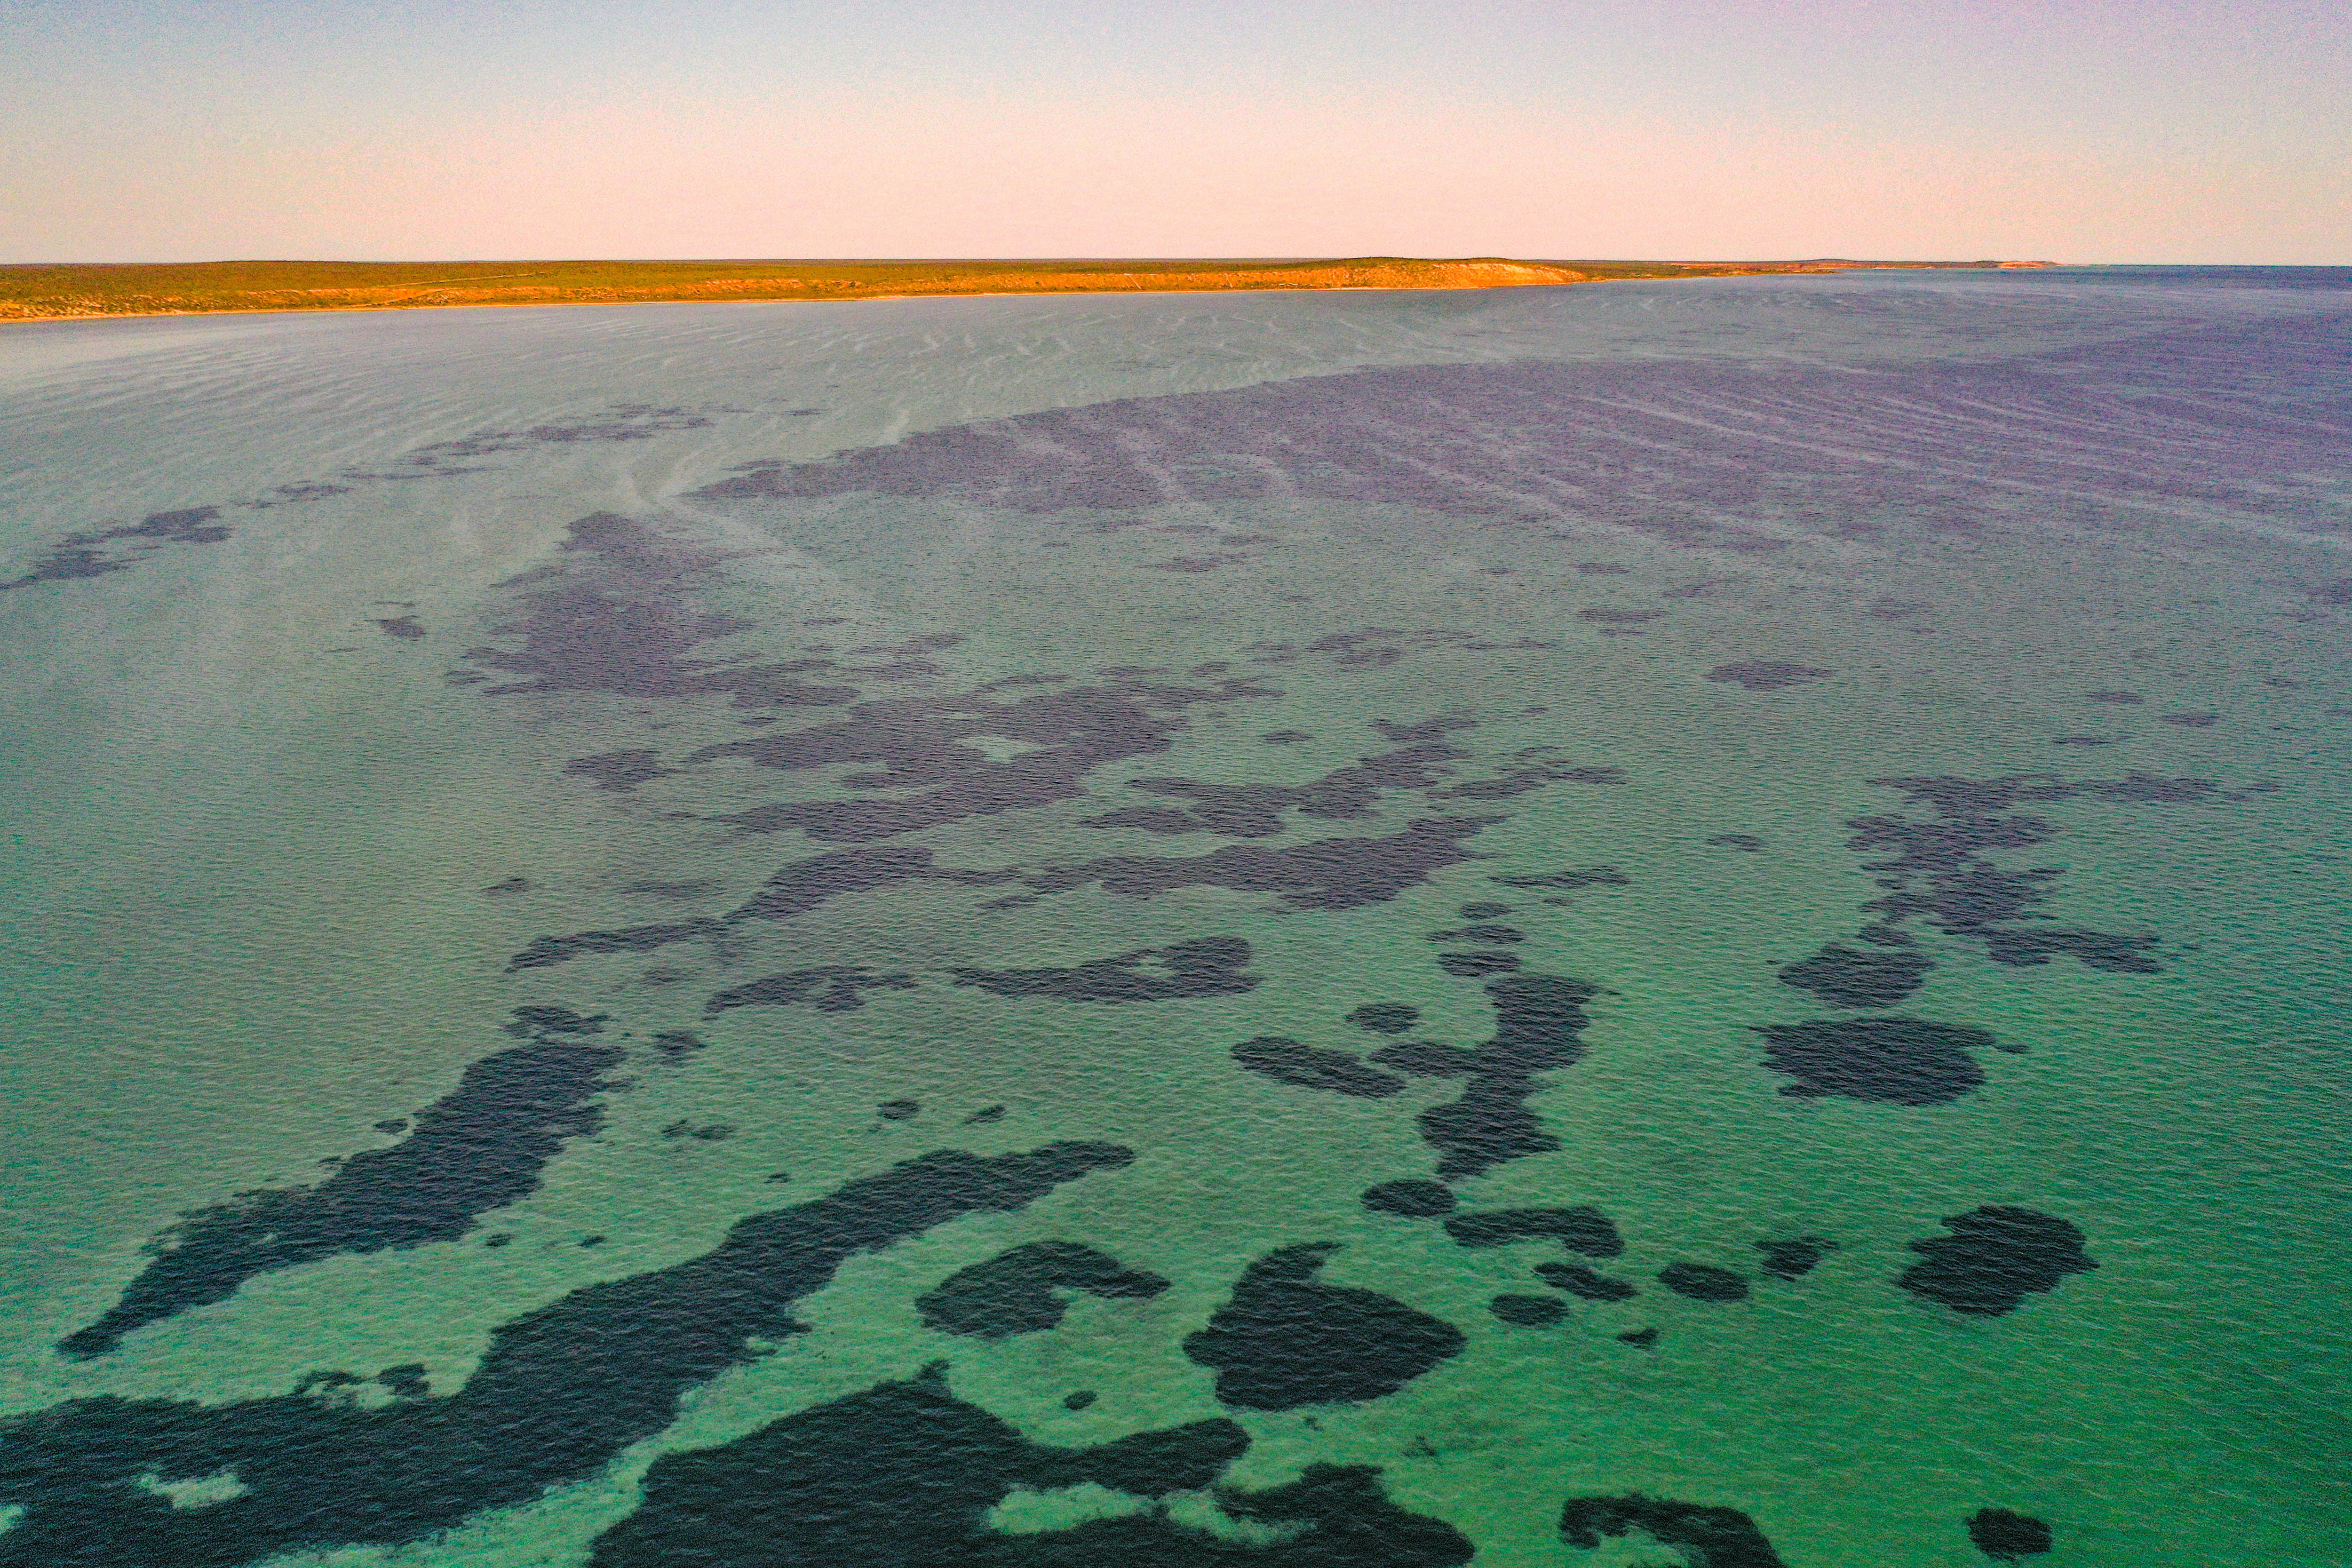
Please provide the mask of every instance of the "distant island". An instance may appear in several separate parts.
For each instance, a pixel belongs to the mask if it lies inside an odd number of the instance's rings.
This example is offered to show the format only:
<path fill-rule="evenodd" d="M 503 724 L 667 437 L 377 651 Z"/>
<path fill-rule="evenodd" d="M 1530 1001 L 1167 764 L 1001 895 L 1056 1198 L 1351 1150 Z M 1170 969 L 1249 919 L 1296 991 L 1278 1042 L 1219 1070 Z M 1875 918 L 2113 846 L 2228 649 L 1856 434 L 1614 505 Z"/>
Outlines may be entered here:
<path fill-rule="evenodd" d="M 1616 279 L 1819 273 L 1864 268 L 1995 268 L 2054 265 L 2018 261 L 1923 262 L 1822 258 L 1785 262 L 1540 261 L 1490 258 L 1444 259 L 1375 257 L 1299 260 L 478 261 L 451 262 L 229 261 L 185 264 L 0 264 L 0 321 L 236 312 L 627 303 L 854 300 L 921 296 L 1290 289 L 1453 289 L 1565 285 Z"/>

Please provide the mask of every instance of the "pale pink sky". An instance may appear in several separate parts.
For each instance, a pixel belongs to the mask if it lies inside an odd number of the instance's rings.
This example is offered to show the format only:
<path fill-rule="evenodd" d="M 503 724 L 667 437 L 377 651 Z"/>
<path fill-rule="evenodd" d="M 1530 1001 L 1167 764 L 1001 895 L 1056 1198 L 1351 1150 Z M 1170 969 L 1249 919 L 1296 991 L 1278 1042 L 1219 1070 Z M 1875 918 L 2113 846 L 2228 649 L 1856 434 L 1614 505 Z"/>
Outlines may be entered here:
<path fill-rule="evenodd" d="M 1343 255 L 2045 257 L 2083 261 L 2352 262 L 2352 51 L 2340 9 L 2274 0 L 2221 7 L 2166 4 L 1478 5 L 773 4 L 210 4 L 17 0 L 0 25 L 0 259 L 175 259 L 226 257 Z"/>

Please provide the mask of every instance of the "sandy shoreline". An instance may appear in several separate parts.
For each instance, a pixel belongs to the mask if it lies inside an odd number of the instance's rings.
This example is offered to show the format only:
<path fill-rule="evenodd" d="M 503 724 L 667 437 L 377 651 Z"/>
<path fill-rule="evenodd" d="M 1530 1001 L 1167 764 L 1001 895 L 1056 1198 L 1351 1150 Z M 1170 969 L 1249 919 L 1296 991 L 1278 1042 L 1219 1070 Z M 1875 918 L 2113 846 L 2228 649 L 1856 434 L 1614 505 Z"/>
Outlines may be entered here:
<path fill-rule="evenodd" d="M 650 298 L 532 298 L 519 289 L 520 297 L 478 299 L 415 298 L 305 304 L 284 301 L 287 292 L 331 293 L 341 289 L 254 290 L 279 297 L 252 305 L 227 303 L 184 309 L 59 310 L 12 315 L 0 300 L 0 326 L 45 322 L 264 314 L 319 314 L 424 310 L 508 309 L 671 304 L 849 303 L 914 299 L 1055 297 L 1084 295 L 1216 294 L 1277 292 L 1430 292 L 1570 287 L 1596 282 L 1765 276 L 1827 276 L 1855 270 L 1988 270 L 2053 265 L 2049 263 L 1957 264 L 1930 262 L 1587 264 L 1621 268 L 1611 276 L 1563 265 L 1496 261 L 1372 265 L 1312 264 L 1313 272 L 1406 273 L 1391 280 L 1286 282 L 1273 278 L 1207 287 L 1087 286 L 1086 278 L 1145 279 L 1150 273 L 1073 274 L 1073 286 L 1001 289 L 906 288 L 867 292 L 857 283 L 807 283 L 788 292 L 713 299 L 708 284 L 688 284 Z M 436 279 L 429 286 L 466 288 L 477 279 Z M 1416 269 L 1441 274 L 1423 282 L 1408 276 Z M 483 283 L 538 273 L 485 276 Z"/>

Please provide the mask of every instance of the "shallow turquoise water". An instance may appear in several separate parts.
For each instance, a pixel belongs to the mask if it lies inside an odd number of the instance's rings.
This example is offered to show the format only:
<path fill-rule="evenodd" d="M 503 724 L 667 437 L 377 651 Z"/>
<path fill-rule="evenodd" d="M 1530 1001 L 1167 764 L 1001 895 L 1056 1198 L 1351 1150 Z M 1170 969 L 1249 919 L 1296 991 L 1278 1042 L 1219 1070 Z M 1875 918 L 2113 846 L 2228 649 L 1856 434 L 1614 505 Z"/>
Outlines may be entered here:
<path fill-rule="evenodd" d="M 7 840 L 5 1106 L 10 1219 L 0 1244 L 0 1563 L 625 1563 L 1932 1564 L 2336 1563 L 2346 1531 L 2347 666 L 2352 594 L 2352 280 L 2328 273 L 2142 271 L 1727 280 L 1493 293 L 919 301 L 167 321 L 14 328 L 0 342 L 0 705 Z M 1478 1215 L 1525 1211 L 1528 1236 L 1485 1246 Z"/>

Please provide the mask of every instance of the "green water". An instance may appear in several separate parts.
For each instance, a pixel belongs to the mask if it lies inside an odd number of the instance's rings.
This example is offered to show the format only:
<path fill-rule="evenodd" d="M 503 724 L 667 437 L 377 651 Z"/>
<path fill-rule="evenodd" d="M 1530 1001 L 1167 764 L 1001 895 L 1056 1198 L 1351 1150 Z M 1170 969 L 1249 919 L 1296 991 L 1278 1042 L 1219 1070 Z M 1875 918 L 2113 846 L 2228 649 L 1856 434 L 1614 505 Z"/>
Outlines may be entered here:
<path fill-rule="evenodd" d="M 1390 1500 L 1465 1536 L 1481 1566 L 1736 1562 L 1634 1531 L 1589 1552 L 1561 1536 L 1566 1500 L 1642 1494 L 1743 1512 L 1787 1565 L 1982 1563 L 1966 1524 L 1986 1508 L 2047 1521 L 2051 1564 L 2333 1564 L 2352 1535 L 2345 1421 L 2347 759 L 2352 299 L 2341 276 L 2179 272 L 1738 280 L 1516 292 L 488 311 L 16 328 L 0 342 L 1 569 L 34 579 L 0 595 L 7 896 L 0 1358 L 0 1562 L 582 1564 L 638 1507 L 647 1468 L 944 1363 L 952 1395 L 1057 1448 L 1225 1418 L 1249 1439 L 1220 1484 L 1256 1492 L 1321 1465 L 1373 1467 Z M 994 1157 L 1063 1141 L 1119 1144 L 1133 1160 L 849 1256 L 739 1366 L 683 1381 L 671 1419 L 530 1492 L 392 1530 L 368 1525 L 330 1450 L 299 1498 L 158 1458 L 110 1426 L 68 1466 L 42 1444 L 110 1396 L 230 1419 L 317 1373 L 422 1364 L 430 1392 L 313 1390 L 362 1410 L 456 1396 L 506 1326 L 579 1291 L 708 1255 L 735 1226 L 946 1148 Z M 272 1266 L 79 1359 L 57 1347 L 113 1307 L 178 1218 L 398 1142 L 531 1005 L 603 1016 L 601 1120 L 447 1237 Z M 788 706 L 681 689 L 677 674 L 787 662 L 916 721 L 1066 688 L 1245 686 L 1165 708 L 1160 742 L 1081 769 L 1067 797 L 972 799 L 933 824 L 860 841 L 711 820 L 766 805 L 912 799 L 939 780 L 874 780 L 872 761 L 781 771 L 700 750 L 845 722 L 849 700 Z M 1526 1104 L 1556 1145 L 1453 1181 L 1462 1213 L 1594 1205 L 1624 1241 L 1605 1261 L 1539 1239 L 1473 1249 L 1359 1194 L 1438 1168 L 1416 1120 L 1465 1081 L 1391 1072 L 1395 1091 L 1360 1098 L 1247 1071 L 1231 1047 L 1269 1035 L 1362 1059 L 1393 1041 L 1347 1021 L 1367 1002 L 1418 1008 L 1411 1037 L 1475 1047 L 1497 1029 L 1486 984 L 1438 963 L 1474 951 L 1593 986 L 1580 1059 L 1536 1074 Z M 1886 889 L 1853 819 L 1939 820 L 1889 779 L 2207 783 L 2021 799 L 1990 815 L 2046 823 L 2047 839 L 1968 851 L 2042 895 L 1997 929 L 2105 933 L 2125 962 L 2008 962 L 1948 905 L 1899 919 L 1926 982 L 1886 1005 L 1839 1005 L 1779 972 L 1874 922 Z M 1384 1396 L 1232 1408 L 1185 1349 L 1255 1259 L 1305 1242 L 1339 1245 L 1321 1274 L 1454 1326 L 1466 1342 Z M 1990 1031 L 1976 1086 L 1932 1103 L 1790 1093 L 1756 1026 L 1893 1016 Z M 1044 868 L 1366 840 L 1470 816 L 1459 851 L 1340 908 L 1234 876 L 1127 891 Z M 956 1271 L 1044 1240 L 1077 1242 L 1168 1281 L 1148 1298 L 1067 1292 L 1057 1326 L 990 1339 L 927 1328 L 914 1302 Z M 1947 1219 L 1994 1205 L 2063 1220 L 2094 1262 L 1993 1313 L 1958 1311 L 1898 1282 Z M 1439 773 L 1323 816 L 1282 805 L 1271 833 L 1092 825 L 1109 811 L 1191 803 L 1135 781 L 1297 788 L 1401 746 L 1379 730 L 1444 718 Z M 1247 989 L 1123 1004 L 957 985 L 957 972 L 1061 969 L 1214 936 L 1248 943 Z M 992 879 L 883 881 L 774 920 L 723 918 L 813 856 L 912 847 Z M 1084 1520 L 1156 1505 L 1089 1489 L 1011 1491 L 981 1523 L 1003 1552 L 1087 1550 Z M 1195 1487 L 1167 1505 L 1199 1562 L 1384 1563 L 1242 1522 Z M 559 592 L 596 594 L 604 640 L 544 692 L 510 662 Z M 726 616 L 660 682 L 613 677 L 634 605 L 665 627 Z M 779 972 L 862 967 L 898 984 L 712 1013 L 710 996 Z M 963 1524 L 917 1507 L 871 1528 L 877 1562 L 948 1563 Z M 85 544 L 121 570 L 59 572 L 60 550 L 154 514 L 210 506 L 226 539 L 125 535 Z M 680 941 L 511 967 L 544 939 L 700 920 Z M 1546 1289 L 1536 1264 L 1585 1262 L 1639 1293 L 1600 1302 Z M 1743 1275 L 1745 1300 L 1690 1300 L 1656 1278 L 1679 1261 Z M 659 1561 L 816 1563 L 789 1510 L 751 1553 Z M 579 519 L 609 512 L 668 566 L 583 548 Z M 633 751 L 669 772 L 614 789 L 567 763 Z M 1834 1241 L 1801 1279 L 1764 1271 L 1759 1241 Z M 1002 763 L 1052 744 L 981 730 L 955 752 Z M 1812 672 L 1767 690 L 1709 673 L 1757 660 Z M 1536 759 L 1598 773 L 1476 793 Z M 1498 1319 L 1507 1294 L 1556 1297 L 1552 1327 Z M 1597 867 L 1618 875 L 1559 890 L 1495 881 Z M 1485 922 L 1520 941 L 1430 940 Z"/>

